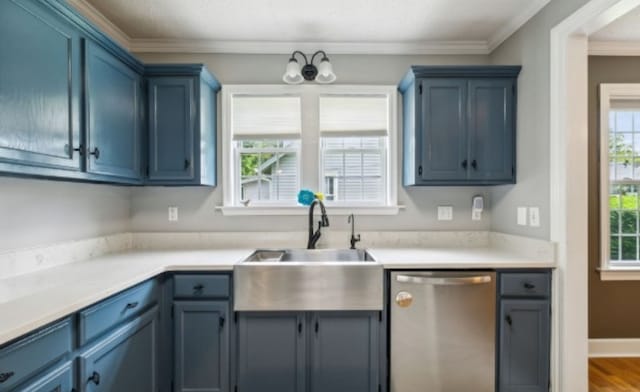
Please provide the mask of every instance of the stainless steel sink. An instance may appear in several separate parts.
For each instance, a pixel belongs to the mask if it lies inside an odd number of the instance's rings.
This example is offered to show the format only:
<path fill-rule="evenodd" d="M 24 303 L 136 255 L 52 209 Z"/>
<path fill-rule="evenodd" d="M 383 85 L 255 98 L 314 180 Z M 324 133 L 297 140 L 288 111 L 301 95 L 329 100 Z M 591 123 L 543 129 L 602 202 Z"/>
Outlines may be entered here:
<path fill-rule="evenodd" d="M 331 249 L 307 250 L 303 249 L 286 249 L 282 250 L 258 250 L 234 267 L 234 311 L 286 311 L 353 310 L 383 310 L 383 269 L 366 250 Z"/>
<path fill-rule="evenodd" d="M 366 250 L 358 249 L 289 249 L 285 250 L 257 250 L 242 262 L 246 263 L 261 262 L 299 262 L 303 263 L 308 262 L 324 262 L 328 263 L 339 262 L 376 262 Z"/>

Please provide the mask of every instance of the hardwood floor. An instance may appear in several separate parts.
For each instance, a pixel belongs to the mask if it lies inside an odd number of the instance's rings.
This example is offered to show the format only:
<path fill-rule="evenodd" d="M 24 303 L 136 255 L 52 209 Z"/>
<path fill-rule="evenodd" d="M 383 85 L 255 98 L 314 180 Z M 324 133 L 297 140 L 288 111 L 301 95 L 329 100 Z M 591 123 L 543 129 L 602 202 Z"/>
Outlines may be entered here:
<path fill-rule="evenodd" d="M 640 358 L 593 358 L 589 360 L 589 392 L 640 392 Z"/>

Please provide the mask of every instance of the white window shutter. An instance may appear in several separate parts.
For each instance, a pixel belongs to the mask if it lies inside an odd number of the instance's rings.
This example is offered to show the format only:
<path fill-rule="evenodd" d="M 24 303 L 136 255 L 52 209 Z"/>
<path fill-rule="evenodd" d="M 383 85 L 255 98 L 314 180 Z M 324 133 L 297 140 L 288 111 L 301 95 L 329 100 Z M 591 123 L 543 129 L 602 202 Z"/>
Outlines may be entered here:
<path fill-rule="evenodd" d="M 231 128 L 234 140 L 263 139 L 296 139 L 301 137 L 301 99 L 297 96 L 267 96 L 245 95 L 234 95 L 231 101 L 232 109 Z"/>
<path fill-rule="evenodd" d="M 385 95 L 325 95 L 319 97 L 320 121 L 320 128 L 321 136 L 326 137 L 344 137 L 353 136 L 357 137 L 370 136 L 387 136 L 389 127 L 388 104 L 388 97 Z"/>

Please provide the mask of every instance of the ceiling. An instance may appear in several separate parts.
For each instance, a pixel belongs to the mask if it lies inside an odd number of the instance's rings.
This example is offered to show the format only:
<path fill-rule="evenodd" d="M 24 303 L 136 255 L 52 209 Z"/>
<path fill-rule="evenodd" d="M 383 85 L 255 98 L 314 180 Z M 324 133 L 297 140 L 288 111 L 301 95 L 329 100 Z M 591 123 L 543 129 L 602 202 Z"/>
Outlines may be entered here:
<path fill-rule="evenodd" d="M 590 55 L 630 55 L 635 56 L 640 55 L 640 6 L 629 12 L 595 33 L 589 36 Z"/>
<path fill-rule="evenodd" d="M 332 52 L 356 53 L 360 52 L 383 53 L 489 53 L 551 0 L 326 0 L 320 1 L 292 0 L 67 0 L 116 39 L 134 51 L 186 51 L 286 53 L 294 46 L 304 43 L 332 50 L 327 44 L 333 45 Z"/>

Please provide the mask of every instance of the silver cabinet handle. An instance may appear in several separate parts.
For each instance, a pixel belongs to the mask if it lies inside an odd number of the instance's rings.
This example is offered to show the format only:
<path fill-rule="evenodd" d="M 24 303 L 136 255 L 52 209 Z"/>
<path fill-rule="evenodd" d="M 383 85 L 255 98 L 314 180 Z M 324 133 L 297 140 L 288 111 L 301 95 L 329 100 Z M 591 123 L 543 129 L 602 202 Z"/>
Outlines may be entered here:
<path fill-rule="evenodd" d="M 405 275 L 396 275 L 396 281 L 404 283 L 422 284 L 431 285 L 460 285 L 483 284 L 492 282 L 492 277 L 488 275 L 466 276 L 454 277 L 423 276 Z"/>

